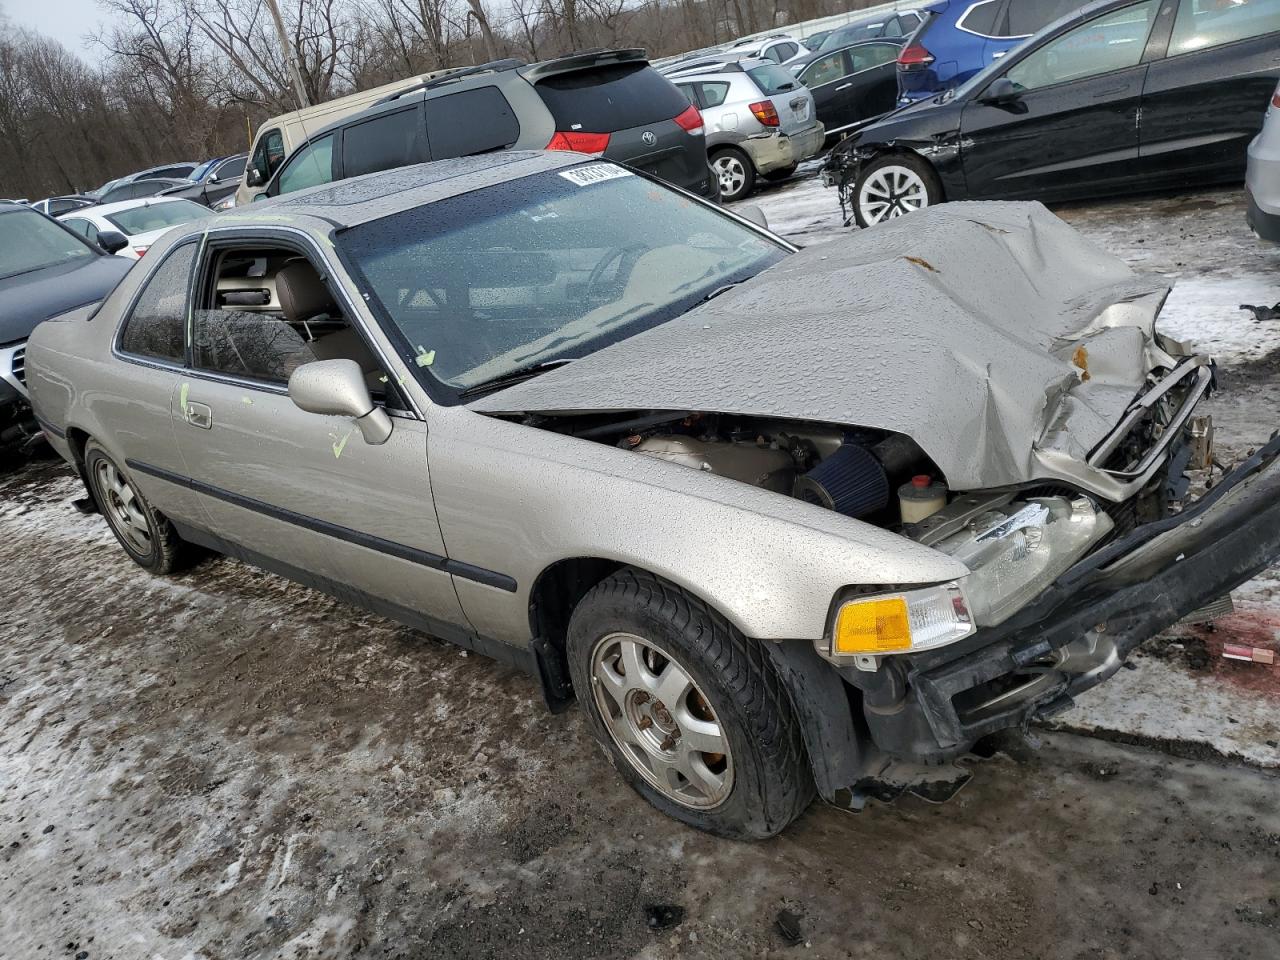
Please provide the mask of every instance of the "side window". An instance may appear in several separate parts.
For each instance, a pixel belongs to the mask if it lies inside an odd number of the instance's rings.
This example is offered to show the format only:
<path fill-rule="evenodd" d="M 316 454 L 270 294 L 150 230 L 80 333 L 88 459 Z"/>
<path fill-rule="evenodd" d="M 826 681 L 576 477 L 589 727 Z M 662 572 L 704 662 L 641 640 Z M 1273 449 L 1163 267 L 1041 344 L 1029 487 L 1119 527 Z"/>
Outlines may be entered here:
<path fill-rule="evenodd" d="M 784 62 L 795 56 L 799 49 L 797 44 L 790 42 L 785 42 L 775 47 L 775 50 L 778 54 L 778 62 Z"/>
<path fill-rule="evenodd" d="M 172 251 L 149 278 L 126 321 L 119 347 L 128 354 L 181 362 L 184 358 L 188 283 L 197 247 L 196 242 L 188 242 Z"/>
<path fill-rule="evenodd" d="M 1172 56 L 1280 31 L 1280 0 L 1248 0 L 1236 3 L 1223 3 L 1218 0 L 1180 0 L 1167 55 Z"/>
<path fill-rule="evenodd" d="M 919 15 L 915 13 L 907 13 L 899 16 L 901 28 L 904 36 L 909 36 L 919 27 L 922 21 Z"/>
<path fill-rule="evenodd" d="M 724 103 L 729 92 L 730 84 L 721 82 L 703 82 L 698 85 L 703 105 L 708 108 L 718 106 Z"/>
<path fill-rule="evenodd" d="M 1005 27 L 997 32 L 1004 37 L 1025 37 L 1035 33 L 1048 24 L 1080 6 L 1079 0 L 1017 0 L 1008 4 Z"/>
<path fill-rule="evenodd" d="M 762 59 L 766 59 L 778 64 L 784 59 L 781 55 L 781 45 L 776 44 L 767 48 L 762 55 Z"/>
<path fill-rule="evenodd" d="M 238 179 L 242 176 L 246 165 L 246 157 L 238 157 L 224 162 L 218 167 L 215 173 L 215 177 L 220 181 L 224 181 Z"/>
<path fill-rule="evenodd" d="M 304 145 L 294 154 L 280 171 L 274 194 L 285 194 L 332 181 L 334 135 L 330 134 Z"/>
<path fill-rule="evenodd" d="M 882 37 L 902 37 L 904 32 L 900 19 L 894 15 L 885 25 L 879 36 Z"/>
<path fill-rule="evenodd" d="M 422 119 L 418 107 L 414 106 L 358 123 L 346 128 L 343 133 L 343 177 L 351 177 L 376 171 L 389 169 L 425 160 L 427 155 L 422 142 Z"/>
<path fill-rule="evenodd" d="M 869 44 L 848 50 L 852 63 L 852 72 L 859 72 L 879 66 L 896 60 L 900 49 L 896 45 L 884 43 L 885 44 Z"/>
<path fill-rule="evenodd" d="M 283 161 L 285 153 L 282 136 L 279 130 L 273 129 L 263 134 L 260 138 L 251 161 L 251 165 L 260 175 L 262 184 L 266 184 Z"/>
<path fill-rule="evenodd" d="M 1030 90 L 1094 76 L 1137 65 L 1141 59 L 1152 23 L 1160 4 L 1160 0 L 1146 0 L 1139 4 L 1123 8 L 1079 26 L 1053 40 L 1010 68 L 1006 76 L 1021 89 Z"/>
<path fill-rule="evenodd" d="M 99 229 L 92 221 L 85 221 L 84 236 L 91 242 L 97 244 L 99 237 Z"/>
<path fill-rule="evenodd" d="M 808 67 L 801 78 L 807 87 L 816 87 L 840 79 L 845 73 L 843 52 L 839 51 L 818 58 Z"/>
<path fill-rule="evenodd" d="M 691 84 L 677 84 L 677 87 L 680 91 L 688 100 L 691 105 L 698 107 L 702 106 L 698 99 L 695 85 Z"/>
<path fill-rule="evenodd" d="M 88 231 L 89 221 L 82 218 L 67 218 L 60 221 L 74 232 L 83 237 L 88 237 Z"/>
<path fill-rule="evenodd" d="M 277 248 L 241 247 L 216 251 L 204 271 L 203 292 L 192 317 L 192 362 L 197 369 L 284 386 L 297 366 L 317 360 L 351 359 L 361 367 L 373 398 L 398 408 L 406 407 L 369 347 L 344 315 L 342 308 L 311 262 L 293 250 Z"/>
<path fill-rule="evenodd" d="M 1001 0 L 983 0 L 970 6 L 957 23 L 959 29 L 983 36 L 995 36 L 997 32 L 996 25 L 997 17 L 1000 11 Z"/>
<path fill-rule="evenodd" d="M 507 100 L 496 86 L 486 86 L 477 89 L 429 99 L 425 103 L 427 136 L 432 160 L 472 155 L 510 147 L 518 140 L 520 133 L 519 124 Z"/>

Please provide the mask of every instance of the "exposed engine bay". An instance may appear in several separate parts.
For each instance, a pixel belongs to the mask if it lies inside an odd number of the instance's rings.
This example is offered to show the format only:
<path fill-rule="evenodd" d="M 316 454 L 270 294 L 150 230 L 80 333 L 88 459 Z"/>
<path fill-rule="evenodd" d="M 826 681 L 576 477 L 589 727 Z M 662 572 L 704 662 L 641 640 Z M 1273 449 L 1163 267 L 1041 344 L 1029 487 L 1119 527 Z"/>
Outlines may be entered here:
<path fill-rule="evenodd" d="M 835 425 L 698 412 L 638 411 L 633 414 L 593 414 L 568 417 L 537 415 L 525 419 L 531 425 L 610 445 L 789 496 L 901 534 L 958 559 L 972 572 L 964 583 L 968 612 L 977 626 L 995 625 L 1010 617 L 1074 563 L 1132 525 L 1165 516 L 1187 486 L 1182 471 L 1190 458 L 1187 443 L 1176 444 L 1167 468 L 1156 475 L 1147 489 L 1127 503 L 1111 504 L 1059 485 L 964 492 L 949 491 L 940 470 L 913 440 L 901 434 Z"/>

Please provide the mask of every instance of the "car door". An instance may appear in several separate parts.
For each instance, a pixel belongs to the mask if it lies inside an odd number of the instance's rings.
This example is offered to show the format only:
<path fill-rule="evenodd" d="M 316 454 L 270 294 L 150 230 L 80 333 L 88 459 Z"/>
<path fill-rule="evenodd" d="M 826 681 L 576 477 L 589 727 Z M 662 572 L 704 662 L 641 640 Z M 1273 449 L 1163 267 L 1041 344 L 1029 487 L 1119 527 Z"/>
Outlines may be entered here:
<path fill-rule="evenodd" d="M 962 161 L 969 194 L 978 198 L 1058 198 L 1099 194 L 1134 177 L 1138 150 L 1138 116 L 1147 64 L 1141 61 L 1161 0 L 1142 0 L 1076 26 L 1013 58 L 1003 77 L 1012 82 L 1016 95 L 999 103 L 989 98 L 991 83 L 964 106 L 961 121 Z"/>
<path fill-rule="evenodd" d="M 850 73 L 844 82 L 850 85 L 841 91 L 848 100 L 848 123 L 856 124 L 879 116 L 894 108 L 897 97 L 897 68 L 896 59 L 901 49 L 896 43 L 866 43 L 846 50 Z"/>
<path fill-rule="evenodd" d="M 1192 184 L 1212 180 L 1237 180 L 1244 176 L 1247 145 L 1260 129 L 1266 106 L 1280 72 L 1280 0 L 1249 0 L 1239 3 L 1221 3 L 1216 0 L 1167 0 L 1161 14 L 1162 25 L 1168 27 L 1164 56 L 1151 62 L 1143 93 L 1139 150 L 1142 173 L 1156 185 Z"/>
<path fill-rule="evenodd" d="M 821 56 L 806 67 L 799 76 L 800 81 L 808 88 L 813 97 L 816 116 L 824 125 L 828 134 L 838 132 L 853 124 L 851 109 L 856 97 L 850 94 L 854 83 L 849 77 L 850 69 L 847 51 L 837 50 Z"/>
<path fill-rule="evenodd" d="M 323 277 L 339 270 L 312 245 L 293 238 L 219 239 L 215 234 L 200 265 L 190 332 L 188 373 L 174 396 L 171 415 L 185 471 L 200 499 L 209 534 L 223 551 L 454 639 L 467 627 L 445 562 L 445 548 L 435 513 L 428 471 L 426 423 L 402 399 L 390 378 L 407 376 L 383 356 L 357 314 Z M 392 416 L 393 432 L 383 444 L 367 443 L 352 419 L 303 412 L 287 396 L 288 375 L 304 362 L 342 358 L 355 360 L 384 397 L 378 400 Z M 300 272 L 310 283 L 294 282 Z"/>

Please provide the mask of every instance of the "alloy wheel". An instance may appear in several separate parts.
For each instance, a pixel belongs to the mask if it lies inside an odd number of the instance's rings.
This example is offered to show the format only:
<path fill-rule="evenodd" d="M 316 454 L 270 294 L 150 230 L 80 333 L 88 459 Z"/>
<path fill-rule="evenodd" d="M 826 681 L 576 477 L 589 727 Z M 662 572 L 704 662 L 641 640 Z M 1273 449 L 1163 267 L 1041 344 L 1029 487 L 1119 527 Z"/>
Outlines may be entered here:
<path fill-rule="evenodd" d="M 97 484 L 103 501 L 102 507 L 112 528 L 141 555 L 149 555 L 152 549 L 151 531 L 139 497 L 110 460 L 100 459 L 95 465 Z"/>
<path fill-rule="evenodd" d="M 694 809 L 709 809 L 722 804 L 733 787 L 734 768 L 727 736 L 700 688 L 687 671 L 670 653 L 654 642 L 626 633 L 613 633 L 602 638 L 594 648 L 591 661 L 592 684 L 596 705 L 617 747 L 634 769 L 652 786 L 673 801 Z"/>
<path fill-rule="evenodd" d="M 890 164 L 874 170 L 861 185 L 858 192 L 858 205 L 866 224 L 875 224 L 887 219 L 892 219 L 929 205 L 928 189 L 919 175 L 908 167 Z"/>
<path fill-rule="evenodd" d="M 741 159 L 731 154 L 723 154 L 715 159 L 712 165 L 718 177 L 722 196 L 735 197 L 743 188 L 747 180 L 747 172 Z"/>

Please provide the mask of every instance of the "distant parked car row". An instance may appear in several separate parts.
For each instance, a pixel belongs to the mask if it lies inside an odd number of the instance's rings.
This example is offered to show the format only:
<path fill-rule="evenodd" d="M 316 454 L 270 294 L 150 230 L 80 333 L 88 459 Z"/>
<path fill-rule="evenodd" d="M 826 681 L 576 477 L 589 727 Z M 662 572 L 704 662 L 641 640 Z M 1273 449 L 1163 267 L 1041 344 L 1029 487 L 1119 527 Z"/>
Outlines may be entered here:
<path fill-rule="evenodd" d="M 823 170 L 828 180 L 839 185 L 842 202 L 863 227 L 948 199 L 1035 199 L 1059 201 L 1144 190 L 1195 187 L 1241 179 L 1248 145 L 1257 133 L 1280 72 L 1280 0 L 1251 0 L 1222 4 L 1214 0 L 1099 0 L 1056 21 L 946 94 L 901 109 L 845 138 L 832 152 Z M 1261 169 L 1270 145 L 1259 139 L 1257 149 Z M 1259 204 L 1254 220 L 1266 225 L 1265 209 Z"/>
<path fill-rule="evenodd" d="M 53 217 L 99 204 L 111 204 L 159 195 L 178 196 L 211 207 L 235 191 L 245 167 L 247 154 L 212 158 L 200 164 L 192 162 L 173 163 L 154 167 L 115 179 L 88 193 L 55 196 L 30 204 L 39 211 Z"/>

